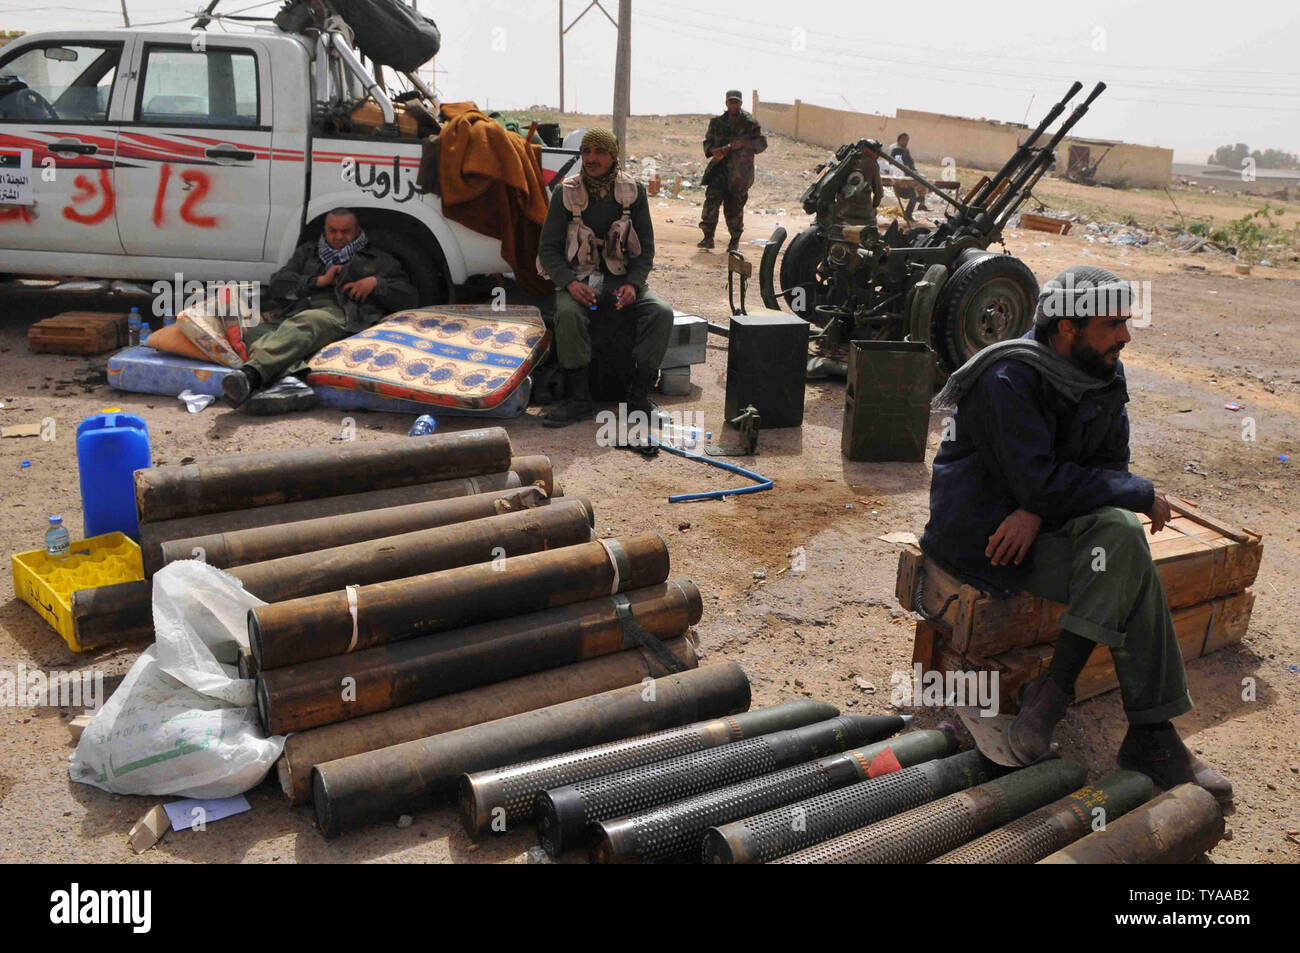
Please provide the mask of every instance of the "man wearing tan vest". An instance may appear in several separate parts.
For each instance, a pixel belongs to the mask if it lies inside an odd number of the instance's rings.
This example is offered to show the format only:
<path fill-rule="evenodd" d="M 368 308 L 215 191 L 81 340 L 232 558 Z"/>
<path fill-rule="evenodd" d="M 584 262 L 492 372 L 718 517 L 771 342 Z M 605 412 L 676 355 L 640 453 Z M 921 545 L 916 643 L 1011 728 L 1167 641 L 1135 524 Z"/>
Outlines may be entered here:
<path fill-rule="evenodd" d="M 648 416 L 655 410 L 649 395 L 670 340 L 674 310 L 651 292 L 646 283 L 653 265 L 654 249 L 653 229 L 645 189 L 619 168 L 619 142 L 608 129 L 592 128 L 581 141 L 582 169 L 554 191 L 540 238 L 538 266 L 557 285 L 554 328 L 557 357 L 563 371 L 566 396 L 542 418 L 545 426 L 558 427 L 593 417 L 589 372 L 592 351 L 589 321 L 628 321 L 634 324 L 632 351 L 634 367 L 627 394 L 628 412 L 640 411 Z"/>

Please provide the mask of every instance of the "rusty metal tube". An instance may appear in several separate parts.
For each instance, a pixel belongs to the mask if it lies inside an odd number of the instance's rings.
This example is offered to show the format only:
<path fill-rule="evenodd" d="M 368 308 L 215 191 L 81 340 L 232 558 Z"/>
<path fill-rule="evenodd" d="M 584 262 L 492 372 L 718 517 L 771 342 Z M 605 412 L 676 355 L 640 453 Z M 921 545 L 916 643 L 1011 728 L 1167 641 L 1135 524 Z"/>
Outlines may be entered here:
<path fill-rule="evenodd" d="M 261 721 L 268 734 L 283 734 L 354 718 L 506 679 L 624 650 L 637 644 L 625 625 L 614 597 L 604 596 L 594 600 L 495 621 L 259 673 L 256 694 Z M 678 637 L 701 618 L 702 600 L 695 584 L 685 578 L 627 593 L 627 609 L 644 629 L 662 641 Z"/>
<path fill-rule="evenodd" d="M 834 706 L 806 698 L 734 715 L 539 759 L 462 776 L 458 785 L 462 824 L 472 837 L 490 830 L 499 833 L 533 817 L 534 798 L 545 790 L 688 753 L 701 751 L 757 735 L 825 720 L 840 714 Z"/>
<path fill-rule="evenodd" d="M 73 592 L 70 603 L 74 632 L 80 645 L 87 648 L 138 641 L 152 641 L 154 637 L 151 596 L 153 587 L 147 579 L 77 590 Z"/>
<path fill-rule="evenodd" d="M 1148 801 L 1155 790 L 1150 779 L 1138 772 L 1119 770 L 1021 818 L 986 834 L 931 861 L 937 864 L 1032 864 L 1090 834 L 1097 823 L 1106 826 Z"/>
<path fill-rule="evenodd" d="M 669 557 L 664 539 L 654 532 L 618 540 L 608 539 L 505 559 L 502 563 L 483 563 L 260 606 L 249 611 L 248 621 L 251 649 L 263 671 L 401 640 L 653 585 L 668 579 Z"/>
<path fill-rule="evenodd" d="M 241 566 L 391 536 L 490 517 L 546 505 L 548 498 L 544 490 L 536 485 L 513 488 L 442 500 L 428 501 L 262 527 L 171 540 L 161 544 L 161 560 L 164 565 L 175 560 L 196 558 L 218 568 Z"/>
<path fill-rule="evenodd" d="M 591 541 L 593 518 L 588 502 L 572 497 L 544 507 L 411 532 L 230 568 L 226 571 L 243 583 L 246 590 L 260 598 L 280 602 L 342 589 L 437 572 L 448 569 L 557 549 Z"/>
<path fill-rule="evenodd" d="M 670 673 L 644 649 L 638 648 L 524 676 L 346 721 L 292 734 L 286 738 L 284 752 L 276 765 L 281 786 L 292 805 L 311 799 L 311 774 L 313 765 L 427 737 L 601 693 Z M 665 642 L 665 646 L 679 662 L 692 669 L 698 664 L 695 653 L 685 637 Z"/>
<path fill-rule="evenodd" d="M 923 863 L 1081 787 L 1087 775 L 1082 765 L 1054 759 L 1037 763 L 976 787 L 912 809 L 788 855 L 773 862 L 781 864 L 828 863 L 839 864 L 861 863 L 884 864 Z"/>
<path fill-rule="evenodd" d="M 750 698 L 749 680 L 738 663 L 727 662 L 655 679 L 651 685 L 639 684 L 431 737 L 316 765 L 313 771 L 313 800 L 318 825 L 327 838 L 371 822 L 412 813 L 453 792 L 459 775 L 526 759 L 541 757 L 747 709 Z"/>
<path fill-rule="evenodd" d="M 886 776 L 912 765 L 949 755 L 958 747 L 953 726 L 946 724 L 940 729 L 915 731 L 718 788 L 638 814 L 598 822 L 591 854 L 592 863 L 700 862 L 702 840 L 707 829 L 816 794 L 872 778 Z"/>
<path fill-rule="evenodd" d="M 251 508 L 439 480 L 498 472 L 508 469 L 511 454 L 509 438 L 504 428 L 496 428 L 382 441 L 244 454 L 226 454 L 185 465 L 156 467 L 135 471 L 135 499 L 141 524 L 245 508 Z"/>
<path fill-rule="evenodd" d="M 1210 793 L 1196 785 L 1188 783 L 1173 788 L 1127 814 L 1102 830 L 1094 832 L 1044 858 L 1040 863 L 1049 864 L 1189 864 L 1218 844 L 1224 834 L 1225 824 L 1221 808 Z"/>
<path fill-rule="evenodd" d="M 141 524 L 140 537 L 145 574 L 150 577 L 164 564 L 160 546 L 167 541 L 290 523 L 431 501 L 448 499 L 533 485 L 541 486 L 552 499 L 563 494 L 555 480 L 550 459 L 545 454 L 512 458 L 510 470 L 486 475 L 420 483 L 383 490 L 376 490 L 275 505 L 225 511 L 219 513 Z"/>

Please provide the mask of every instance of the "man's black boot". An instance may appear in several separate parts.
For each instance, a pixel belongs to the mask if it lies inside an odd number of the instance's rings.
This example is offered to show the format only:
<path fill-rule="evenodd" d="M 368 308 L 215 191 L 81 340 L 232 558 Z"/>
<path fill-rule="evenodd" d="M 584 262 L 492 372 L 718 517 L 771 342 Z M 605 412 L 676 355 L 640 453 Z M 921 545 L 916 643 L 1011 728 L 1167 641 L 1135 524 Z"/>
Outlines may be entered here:
<path fill-rule="evenodd" d="M 222 381 L 223 397 L 232 408 L 239 408 L 262 383 L 260 373 L 250 365 L 246 365 L 225 376 Z"/>
<path fill-rule="evenodd" d="M 1043 675 L 1023 685 L 1019 694 L 1020 708 L 1019 713 L 1007 731 L 1007 741 L 1013 755 L 1024 764 L 1032 764 L 1052 754 L 1051 739 L 1055 727 L 1064 716 L 1072 699 L 1050 675 Z"/>
<path fill-rule="evenodd" d="M 737 251 L 740 243 L 740 233 L 733 233 L 730 237 L 727 248 L 727 252 Z"/>
<path fill-rule="evenodd" d="M 702 248 L 711 249 L 715 247 L 713 231 L 707 230 L 703 230 L 703 236 L 699 243 L 698 241 L 697 247 Z"/>
<path fill-rule="evenodd" d="M 543 425 L 552 428 L 566 426 L 577 421 L 591 419 L 594 415 L 594 408 L 591 398 L 588 366 L 574 369 L 564 368 L 565 390 L 567 396 L 548 411 L 543 417 Z"/>
<path fill-rule="evenodd" d="M 308 385 L 294 376 L 286 376 L 272 386 L 258 390 L 251 398 L 248 405 L 248 413 L 261 416 L 276 415 L 315 407 L 319 401 L 316 392 Z"/>
<path fill-rule="evenodd" d="M 657 370 L 652 371 L 647 375 L 638 369 L 634 375 L 627 399 L 627 406 L 629 418 L 633 412 L 640 412 L 646 415 L 646 422 L 649 427 L 654 425 L 654 416 L 658 408 L 649 395 L 658 374 Z"/>
<path fill-rule="evenodd" d="M 1146 774 L 1157 786 L 1168 789 L 1183 783 L 1194 783 L 1211 793 L 1222 806 L 1233 801 L 1232 783 L 1191 754 L 1170 722 L 1152 726 L 1131 726 L 1118 752 L 1117 763 L 1122 768 Z"/>

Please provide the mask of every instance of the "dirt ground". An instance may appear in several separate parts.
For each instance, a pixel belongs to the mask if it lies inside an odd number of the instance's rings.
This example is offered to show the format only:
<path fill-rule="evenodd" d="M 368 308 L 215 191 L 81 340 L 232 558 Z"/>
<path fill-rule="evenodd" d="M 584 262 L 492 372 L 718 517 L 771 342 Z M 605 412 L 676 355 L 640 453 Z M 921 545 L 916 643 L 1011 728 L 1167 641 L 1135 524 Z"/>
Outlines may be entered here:
<path fill-rule="evenodd" d="M 1300 440 L 1300 320 L 1295 309 L 1300 270 L 1294 261 L 1240 278 L 1226 257 L 1090 244 L 1080 237 L 1012 231 L 1006 245 L 1044 280 L 1076 261 L 1104 264 L 1128 278 L 1151 281 L 1153 319 L 1124 353 L 1132 392 L 1133 469 L 1213 515 L 1264 533 L 1264 556 L 1249 633 L 1241 644 L 1187 664 L 1195 710 L 1176 721 L 1188 744 L 1231 779 L 1237 795 L 1231 835 L 1211 855 L 1221 864 L 1300 861 L 1300 641 L 1294 567 L 1300 559 L 1300 488 L 1295 477 Z M 735 485 L 737 477 L 665 454 L 652 461 L 595 445 L 595 424 L 546 431 L 533 410 L 506 424 L 517 453 L 550 453 L 567 493 L 591 497 L 603 535 L 657 530 L 669 540 L 674 574 L 694 578 L 705 595 L 705 615 L 697 630 L 708 660 L 735 659 L 751 674 L 755 706 L 808 695 L 855 713 L 887 713 L 891 673 L 910 670 L 912 619 L 893 600 L 897 547 L 876 538 L 893 530 L 920 532 L 927 516 L 928 464 L 853 464 L 839 454 L 843 386 L 810 383 L 802 429 L 764 431 L 754 468 L 777 481 L 773 491 L 710 503 L 668 504 L 669 494 Z M 173 833 L 139 858 L 126 847 L 126 831 L 158 798 L 116 796 L 67 780 L 67 710 L 0 709 L 0 860 L 27 862 L 334 862 L 525 861 L 536 840 L 526 831 L 475 845 L 447 807 L 420 813 L 409 828 L 381 824 L 327 843 L 315 830 L 310 808 L 289 808 L 271 780 L 249 793 L 252 811 L 211 824 L 204 833 Z M 78 420 L 109 405 L 145 416 L 157 464 L 176 464 L 187 456 L 327 444 L 341 434 L 343 412 L 320 410 L 281 419 L 258 419 L 216 404 L 193 416 L 175 399 L 110 391 L 104 383 L 105 360 L 30 354 L 26 329 L 41 316 L 105 301 L 6 296 L 0 298 L 0 425 L 56 420 L 56 439 L 20 438 L 0 441 L 0 552 L 39 548 L 48 513 L 63 513 L 76 537 L 81 521 L 74 432 Z M 659 255 L 651 286 L 680 309 L 720 321 L 727 316 L 724 253 L 696 250 L 700 190 L 686 190 L 680 198 L 652 198 Z M 93 655 L 76 655 L 14 594 L 11 577 L 0 578 L 0 671 L 97 668 L 110 674 L 127 670 L 141 646 Z M 820 150 L 773 136 L 750 199 L 746 241 L 765 237 L 778 220 L 794 233 L 808 218 L 792 214 Z M 1094 778 L 1110 770 L 1126 726 L 1116 692 L 1074 706 L 1057 735 L 1063 754 L 1085 764 Z M 662 169 L 698 176 L 703 117 L 633 118 L 630 154 L 657 157 Z M 694 368 L 692 394 L 661 400 L 666 409 L 703 413 L 706 429 L 721 435 L 727 344 L 711 337 L 707 365 Z M 1149 195 L 1051 182 L 1048 190 L 1147 223 L 1165 220 Z M 355 412 L 358 440 L 400 439 L 411 417 Z M 1225 220 L 1263 202 L 1210 196 Z M 918 709 L 918 723 L 931 726 L 951 713 Z M 806 572 L 788 572 L 795 547 L 805 550 Z M 445 417 L 442 430 L 471 429 L 474 422 Z M 1242 441 L 1242 420 L 1255 419 L 1256 441 Z M 1256 700 L 1242 701 L 1244 678 L 1256 682 Z"/>

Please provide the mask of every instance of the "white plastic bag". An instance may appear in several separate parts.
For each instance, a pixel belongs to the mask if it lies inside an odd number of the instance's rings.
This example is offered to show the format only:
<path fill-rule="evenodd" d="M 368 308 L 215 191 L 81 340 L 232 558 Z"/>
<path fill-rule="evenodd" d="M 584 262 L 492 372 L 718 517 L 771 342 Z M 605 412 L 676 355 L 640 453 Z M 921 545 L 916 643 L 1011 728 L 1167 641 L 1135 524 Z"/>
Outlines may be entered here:
<path fill-rule="evenodd" d="M 265 603 L 245 591 L 237 579 L 205 563 L 187 559 L 166 565 L 153 578 L 153 610 L 156 641 L 136 661 L 119 687 L 84 730 L 68 769 L 71 778 L 119 794 L 181 795 L 198 798 L 221 798 L 241 793 L 259 784 L 283 750 L 284 736 L 265 737 L 257 715 L 253 680 L 238 679 L 234 666 L 241 646 L 247 647 L 247 610 Z"/>

